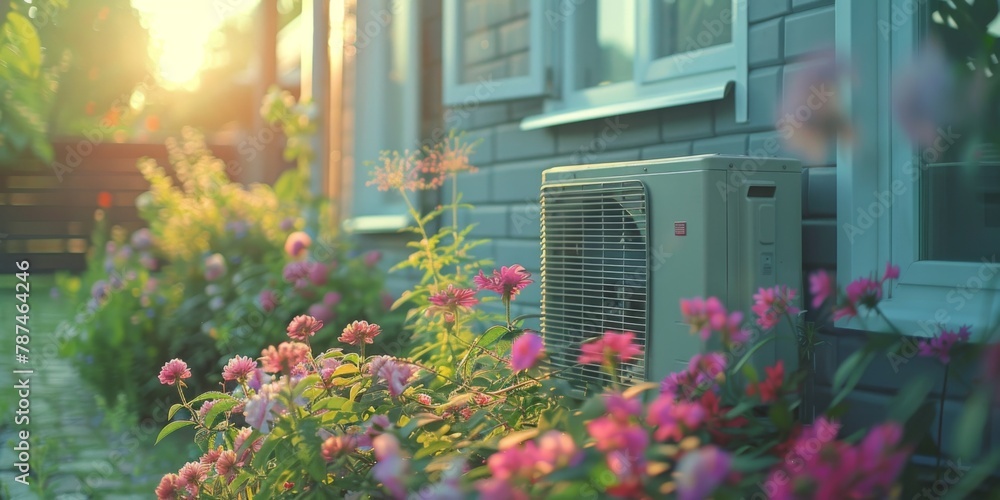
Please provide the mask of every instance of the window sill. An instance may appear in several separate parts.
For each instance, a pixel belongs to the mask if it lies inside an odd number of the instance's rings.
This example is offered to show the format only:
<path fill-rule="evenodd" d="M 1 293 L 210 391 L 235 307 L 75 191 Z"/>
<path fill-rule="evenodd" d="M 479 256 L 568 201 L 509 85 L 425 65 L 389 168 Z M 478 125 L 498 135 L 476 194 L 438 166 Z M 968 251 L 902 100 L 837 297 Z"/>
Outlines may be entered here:
<path fill-rule="evenodd" d="M 412 217 L 408 214 L 402 215 L 380 215 L 360 216 L 345 220 L 342 224 L 344 231 L 350 234 L 381 234 L 396 233 L 410 225 L 413 221 Z"/>
<path fill-rule="evenodd" d="M 679 88 L 672 92 L 620 102 L 594 106 L 571 109 L 561 109 L 524 118 L 520 125 L 521 130 L 535 130 L 554 126 L 651 110 L 723 99 L 734 81 L 726 80 L 708 85 L 692 86 L 685 88 Z"/>
<path fill-rule="evenodd" d="M 890 323 L 906 335 L 919 338 L 935 337 L 940 331 L 939 326 L 953 331 L 964 325 L 972 325 L 971 342 L 996 342 L 998 338 L 988 338 L 993 328 L 996 315 L 1000 313 L 1000 292 L 995 279 L 977 280 L 973 276 L 981 276 L 980 271 L 988 268 L 991 278 L 998 272 L 994 264 L 927 262 L 916 262 L 904 272 L 900 283 L 893 286 L 891 297 L 882 301 L 879 306 L 886 318 L 882 318 L 873 313 L 864 318 L 837 321 L 834 325 L 840 328 L 870 331 L 876 333 L 891 332 Z"/>

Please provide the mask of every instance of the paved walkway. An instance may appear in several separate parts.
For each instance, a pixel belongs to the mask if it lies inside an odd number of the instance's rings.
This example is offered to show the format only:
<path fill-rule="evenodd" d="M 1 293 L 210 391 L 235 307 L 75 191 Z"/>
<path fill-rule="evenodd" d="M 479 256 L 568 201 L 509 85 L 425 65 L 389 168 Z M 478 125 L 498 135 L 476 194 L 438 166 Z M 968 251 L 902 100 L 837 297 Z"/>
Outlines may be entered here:
<path fill-rule="evenodd" d="M 72 365 L 55 355 L 53 339 L 58 323 L 72 316 L 66 305 L 49 299 L 50 278 L 42 276 L 31 276 L 29 364 L 16 366 L 13 334 L 15 318 L 13 276 L 1 275 L 0 280 L 0 328 L 6 333 L 0 337 L 0 491 L 0 498 L 108 499 L 151 498 L 155 487 L 163 473 L 175 471 L 184 461 L 182 457 L 192 452 L 183 440 L 166 440 L 153 448 L 153 442 L 163 423 L 129 424 L 130 418 L 101 409 L 94 393 L 80 381 Z M 19 376 L 11 371 L 26 366 L 31 368 L 29 397 L 31 473 L 28 487 L 16 482 L 15 477 L 20 474 L 15 465 L 18 432 L 26 428 L 15 421 L 19 398 L 14 387 Z"/>

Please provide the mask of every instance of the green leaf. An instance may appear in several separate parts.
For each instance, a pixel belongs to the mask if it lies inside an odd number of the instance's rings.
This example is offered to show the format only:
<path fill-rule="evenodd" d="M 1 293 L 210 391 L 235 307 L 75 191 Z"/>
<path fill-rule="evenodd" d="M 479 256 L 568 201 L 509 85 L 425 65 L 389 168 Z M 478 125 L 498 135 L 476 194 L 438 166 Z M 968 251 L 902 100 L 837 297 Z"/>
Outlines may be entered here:
<path fill-rule="evenodd" d="M 259 451 L 254 455 L 252 464 L 254 468 L 261 468 L 266 464 L 275 448 L 285 439 L 285 436 L 273 431 L 272 433 L 266 436 Z"/>
<path fill-rule="evenodd" d="M 240 401 L 233 399 L 231 400 L 225 400 L 217 401 L 209 410 L 206 414 L 204 421 L 204 426 L 211 428 L 215 424 L 215 420 L 224 412 L 230 410 L 239 404 L 240 404 Z"/>
<path fill-rule="evenodd" d="M 771 406 L 769 412 L 769 417 L 779 430 L 786 431 L 792 427 L 793 423 L 793 418 L 787 404 L 783 401 L 779 401 Z"/>
<path fill-rule="evenodd" d="M 957 471 L 961 478 L 956 485 L 949 489 L 944 498 L 947 500 L 953 499 L 958 500 L 968 498 L 974 498 L 973 494 L 979 486 L 1000 468 L 1000 450 L 994 450 L 985 459 L 977 460 L 977 465 L 963 475 L 961 475 L 963 471 Z"/>
<path fill-rule="evenodd" d="M 198 396 L 193 399 L 189 400 L 189 403 L 192 403 L 209 400 L 216 400 L 223 399 L 230 400 L 235 399 L 230 395 L 222 392 L 214 391 L 209 391 Z"/>
<path fill-rule="evenodd" d="M 498 325 L 488 328 L 479 339 L 478 345 L 484 348 L 489 347 L 502 338 L 508 331 L 505 326 Z"/>
<path fill-rule="evenodd" d="M 956 455 L 963 458 L 973 458 L 983 445 L 982 438 L 989 415 L 990 405 L 990 394 L 986 387 L 979 387 L 968 399 L 964 405 L 957 427 L 956 448 Z"/>
<path fill-rule="evenodd" d="M 165 437 L 179 429 L 189 426 L 194 425 L 194 422 L 189 420 L 185 420 L 181 421 L 177 421 L 171 422 L 164 427 L 160 432 L 155 440 L 154 445 L 156 444 Z"/>
<path fill-rule="evenodd" d="M 757 406 L 756 401 L 750 400 L 744 400 L 739 403 L 726 414 L 726 419 L 731 419 L 736 417 Z"/>
<path fill-rule="evenodd" d="M 732 373 L 737 373 L 749 360 L 753 354 L 769 342 L 776 338 L 775 334 L 770 334 L 762 339 L 750 349 L 746 352 L 732 369 Z"/>
<path fill-rule="evenodd" d="M 864 348 L 853 353 L 839 366 L 834 375 L 833 380 L 833 386 L 835 390 L 841 389 L 848 378 L 856 371 L 860 369 L 863 370 L 862 364 L 868 353 L 868 349 Z"/>
<path fill-rule="evenodd" d="M 183 405 L 179 403 L 172 405 L 168 413 L 168 420 L 174 419 L 173 418 L 177 411 L 184 407 L 183 406 Z"/>

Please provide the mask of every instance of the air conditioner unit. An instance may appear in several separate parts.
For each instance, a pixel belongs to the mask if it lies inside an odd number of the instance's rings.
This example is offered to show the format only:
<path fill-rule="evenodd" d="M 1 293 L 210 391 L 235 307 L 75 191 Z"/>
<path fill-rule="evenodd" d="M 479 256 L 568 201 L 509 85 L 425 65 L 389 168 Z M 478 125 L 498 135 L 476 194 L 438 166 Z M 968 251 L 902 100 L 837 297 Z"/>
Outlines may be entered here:
<path fill-rule="evenodd" d="M 544 172 L 541 191 L 542 287 L 541 328 L 552 362 L 572 384 L 583 390 L 607 384 L 608 379 L 595 365 L 579 365 L 580 343 L 602 335 L 607 330 L 634 332 L 644 354 L 619 369 L 622 381 L 661 381 L 669 373 L 683 369 L 691 356 L 703 350 L 702 340 L 683 322 L 678 302 L 683 298 L 717 296 L 732 310 L 745 311 L 749 322 L 753 294 L 760 288 L 783 283 L 801 290 L 801 168 L 796 160 L 715 155 L 704 155 L 680 158 L 551 168 Z M 796 346 L 788 326 L 781 324 L 778 341 L 767 344 L 752 357 L 753 366 L 769 365 L 781 357 L 789 368 L 797 366 Z"/>

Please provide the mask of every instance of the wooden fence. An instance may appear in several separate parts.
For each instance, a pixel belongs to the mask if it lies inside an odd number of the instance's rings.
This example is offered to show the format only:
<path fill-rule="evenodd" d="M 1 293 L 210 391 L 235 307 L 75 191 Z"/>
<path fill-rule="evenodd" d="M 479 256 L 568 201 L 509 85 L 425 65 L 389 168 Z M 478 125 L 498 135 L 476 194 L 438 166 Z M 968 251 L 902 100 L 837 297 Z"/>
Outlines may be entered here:
<path fill-rule="evenodd" d="M 30 258 L 32 272 L 83 271 L 99 195 L 109 206 L 103 211 L 110 224 L 134 230 L 144 225 L 135 208 L 135 198 L 150 187 L 136 167 L 137 161 L 144 157 L 154 158 L 161 166 L 168 167 L 166 147 L 161 144 L 90 144 L 90 154 L 74 158 L 72 151 L 89 151 L 78 147 L 80 142 L 71 140 L 54 143 L 58 163 L 68 166 L 66 170 L 29 162 L 18 168 L 0 167 L 0 273 L 15 273 L 15 262 Z M 213 153 L 227 163 L 236 159 L 236 149 L 231 146 L 211 146 Z"/>

